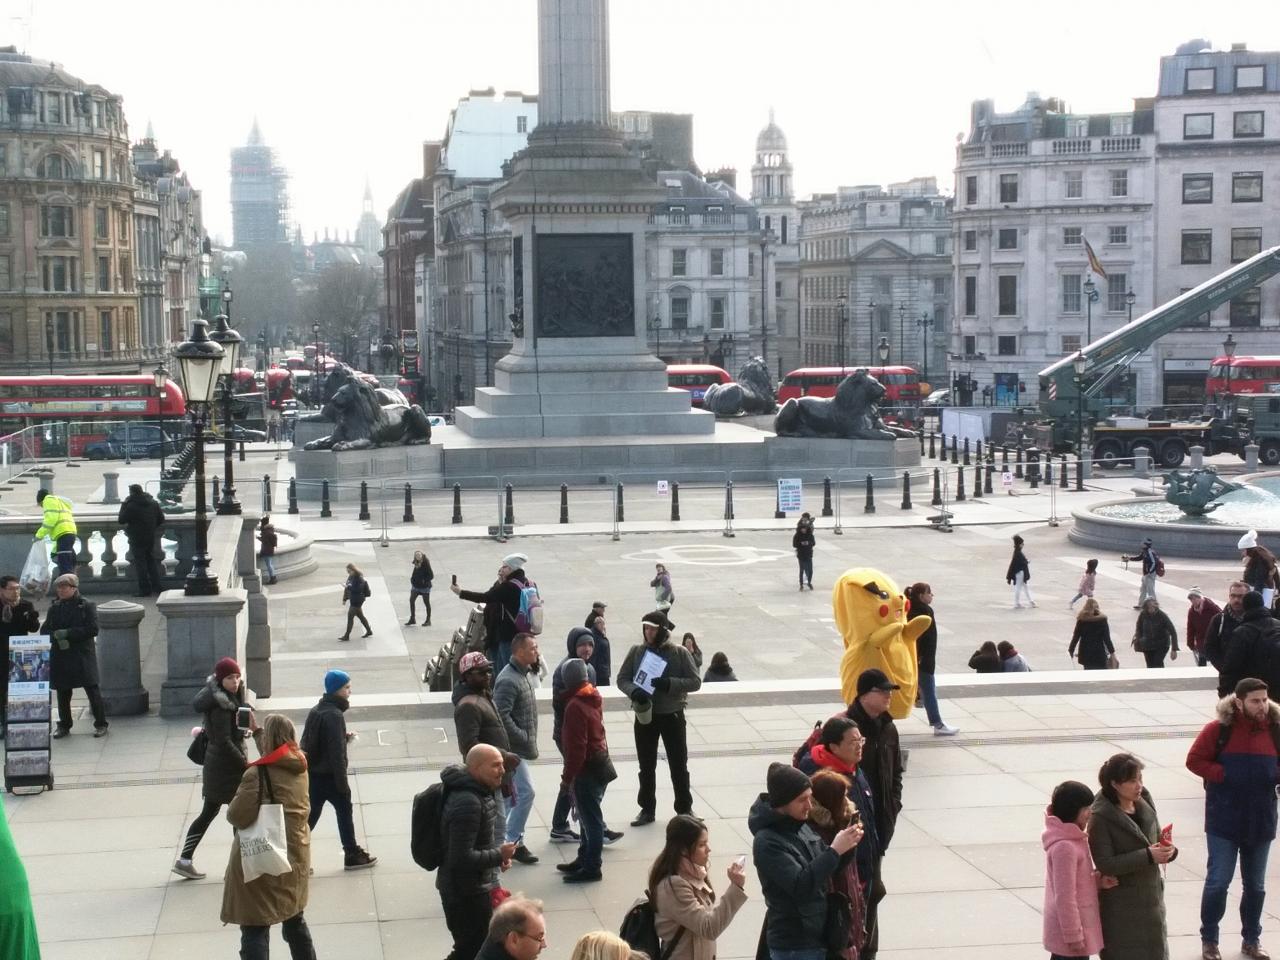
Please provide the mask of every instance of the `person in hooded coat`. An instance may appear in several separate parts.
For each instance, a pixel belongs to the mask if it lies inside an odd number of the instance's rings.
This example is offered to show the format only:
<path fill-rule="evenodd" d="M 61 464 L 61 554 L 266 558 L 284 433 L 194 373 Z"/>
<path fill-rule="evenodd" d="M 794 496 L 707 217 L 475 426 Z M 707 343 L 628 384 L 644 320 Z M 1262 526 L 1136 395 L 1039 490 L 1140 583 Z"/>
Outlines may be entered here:
<path fill-rule="evenodd" d="M 162 573 L 160 563 L 161 555 L 159 534 L 166 518 L 157 500 L 139 484 L 131 484 L 126 498 L 122 503 L 118 516 L 118 522 L 125 532 L 138 583 L 138 597 L 160 594 Z"/>
<path fill-rule="evenodd" d="M 1096 599 L 1088 598 L 1077 616 L 1071 641 L 1068 649 L 1069 657 L 1076 657 L 1083 669 L 1107 669 L 1110 657 L 1115 655 L 1115 649 L 1111 639 L 1107 617 L 1103 615 Z"/>
<path fill-rule="evenodd" d="M 1098 891 L 1101 877 L 1096 877 L 1085 830 L 1090 818 L 1094 795 L 1089 787 L 1076 781 L 1065 781 L 1054 789 L 1050 805 L 1046 811 L 1042 842 L 1046 858 L 1046 877 L 1043 913 L 1043 943 L 1053 959 L 1088 957 L 1103 947 Z M 1114 885 L 1114 878 L 1106 878 L 1109 885 Z"/>

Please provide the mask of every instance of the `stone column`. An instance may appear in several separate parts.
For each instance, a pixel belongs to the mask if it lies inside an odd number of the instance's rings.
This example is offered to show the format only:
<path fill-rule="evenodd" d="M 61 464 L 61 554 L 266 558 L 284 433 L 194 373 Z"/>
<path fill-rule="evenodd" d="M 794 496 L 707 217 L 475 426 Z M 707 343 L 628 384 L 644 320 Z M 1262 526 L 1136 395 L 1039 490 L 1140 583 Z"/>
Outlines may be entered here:
<path fill-rule="evenodd" d="M 101 691 L 108 716 L 126 716 L 146 713 L 149 706 L 149 693 L 142 685 L 140 659 L 139 624 L 145 613 L 145 607 L 123 600 L 113 600 L 98 605 L 97 610 L 100 631 L 97 640 Z"/>
<path fill-rule="evenodd" d="M 190 717 L 191 701 L 221 657 L 231 657 L 244 664 L 244 647 L 239 638 L 245 636 L 238 621 L 245 616 L 247 594 L 244 589 L 223 589 L 218 595 L 187 597 L 180 589 L 163 592 L 156 606 L 165 619 L 167 650 L 167 678 L 162 682 L 161 717 Z"/>
<path fill-rule="evenodd" d="M 36 475 L 39 489 L 43 489 L 51 493 L 54 493 L 54 473 L 50 470 L 37 471 Z"/>
<path fill-rule="evenodd" d="M 1251 472 L 1256 472 L 1259 468 L 1259 452 L 1260 448 L 1257 443 L 1250 443 L 1245 446 L 1245 459 L 1246 471 Z"/>
<path fill-rule="evenodd" d="M 1150 474 L 1151 451 L 1146 446 L 1139 446 L 1134 449 L 1134 464 L 1135 476 L 1139 478 L 1148 478 Z"/>
<path fill-rule="evenodd" d="M 1190 469 L 1198 469 L 1203 467 L 1203 463 L 1205 448 L 1199 445 L 1194 445 L 1190 447 Z"/>
<path fill-rule="evenodd" d="M 120 502 L 118 488 L 119 476 L 119 472 L 104 472 L 103 476 L 104 480 L 104 489 L 103 504 L 115 504 Z"/>
<path fill-rule="evenodd" d="M 569 124 L 582 124 L 608 127 L 611 121 L 610 108 L 608 12 L 608 0 L 538 0 L 539 37 L 539 127 Z"/>

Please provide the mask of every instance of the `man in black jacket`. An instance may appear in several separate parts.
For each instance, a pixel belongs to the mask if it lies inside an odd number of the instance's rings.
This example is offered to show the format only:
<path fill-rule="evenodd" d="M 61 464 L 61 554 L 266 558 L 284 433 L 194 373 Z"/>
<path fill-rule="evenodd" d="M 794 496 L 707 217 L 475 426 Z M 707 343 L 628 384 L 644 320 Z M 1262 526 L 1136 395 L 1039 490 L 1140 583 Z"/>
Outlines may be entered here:
<path fill-rule="evenodd" d="M 94 737 L 106 736 L 109 727 L 100 690 L 95 638 L 99 631 L 95 604 L 79 594 L 77 574 L 69 573 L 60 576 L 53 582 L 57 598 L 49 608 L 39 633 L 51 636 L 50 665 L 50 684 L 56 693 L 58 721 L 52 738 L 59 739 L 69 735 L 72 726 L 71 705 L 73 690 L 83 686 L 94 720 Z"/>
<path fill-rule="evenodd" d="M 308 714 L 299 744 L 308 760 L 310 813 L 308 826 L 313 832 L 327 801 L 333 805 L 338 823 L 339 836 L 344 850 L 344 868 L 349 871 L 371 867 L 378 861 L 356 843 L 350 787 L 347 772 L 347 742 L 355 736 L 346 731 L 344 713 L 348 707 L 351 688 L 350 676 L 342 670 L 327 671 L 324 680 L 325 693 Z"/>
<path fill-rule="evenodd" d="M 486 651 L 490 660 L 504 666 L 510 659 L 512 641 L 516 633 L 516 619 L 519 612 L 522 587 L 530 582 L 523 568 L 528 561 L 528 556 L 518 553 L 513 553 L 503 558 L 498 574 L 498 579 L 489 590 L 483 592 L 461 589 L 456 582 L 451 583 L 450 589 L 463 600 L 483 604 L 485 609 Z"/>
<path fill-rule="evenodd" d="M 138 597 L 160 594 L 162 573 L 160 563 L 161 552 L 159 538 L 160 531 L 166 518 L 158 502 L 138 484 L 132 484 L 118 514 L 118 522 L 125 532 L 138 582 Z"/>
<path fill-rule="evenodd" d="M 492 912 L 491 891 L 498 886 L 498 872 L 510 868 L 516 844 L 501 842 L 502 821 L 497 793 L 504 775 L 503 755 L 497 748 L 487 744 L 476 744 L 466 755 L 465 766 L 449 765 L 440 774 L 446 792 L 442 812 L 443 849 L 436 880 L 447 925 L 453 939 L 453 950 L 445 960 L 474 960 L 486 938 Z"/>
<path fill-rule="evenodd" d="M 813 551 L 816 543 L 813 522 L 808 512 L 802 514 L 793 537 L 792 546 L 796 553 L 799 567 L 799 589 L 803 590 L 807 584 L 808 588 L 812 591 L 813 559 Z"/>
<path fill-rule="evenodd" d="M 1280 690 L 1280 627 L 1272 617 L 1259 592 L 1249 591 L 1242 600 L 1242 613 L 1239 624 L 1234 628 L 1224 664 L 1220 672 L 1219 686 L 1234 691 L 1239 681 L 1248 678 L 1258 678 Z"/>
<path fill-rule="evenodd" d="M 604 617 L 607 605 L 604 601 L 594 601 L 590 612 L 585 619 L 583 626 L 587 629 L 593 629 L 597 617 Z"/>
<path fill-rule="evenodd" d="M 1220 697 L 1231 695 L 1235 686 L 1225 686 L 1221 680 L 1222 672 L 1225 668 L 1233 634 L 1243 619 L 1243 600 L 1250 591 L 1249 586 L 1242 581 L 1237 580 L 1229 584 L 1227 602 L 1221 611 L 1212 618 L 1205 632 L 1204 649 L 1205 658 L 1220 672 L 1220 680 L 1218 689 Z"/>
<path fill-rule="evenodd" d="M 4 676 L 0 678 L 0 737 L 6 726 L 9 656 L 9 638 L 37 633 L 41 627 L 39 617 L 31 601 L 21 598 L 21 590 L 18 578 L 11 575 L 0 576 L 0 647 L 0 664 L 4 671 Z"/>

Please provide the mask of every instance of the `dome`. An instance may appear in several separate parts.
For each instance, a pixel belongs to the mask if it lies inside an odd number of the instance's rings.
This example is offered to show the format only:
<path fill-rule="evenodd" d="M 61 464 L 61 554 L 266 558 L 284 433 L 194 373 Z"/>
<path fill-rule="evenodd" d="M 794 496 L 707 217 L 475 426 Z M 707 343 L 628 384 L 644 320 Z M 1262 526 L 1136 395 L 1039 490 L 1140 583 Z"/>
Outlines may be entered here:
<path fill-rule="evenodd" d="M 757 152 L 778 152 L 787 150 L 787 142 L 784 134 L 774 121 L 773 111 L 771 108 L 768 126 L 762 129 L 757 138 L 756 147 Z"/>
<path fill-rule="evenodd" d="M 11 47 L 0 48 L 0 88 L 15 86 L 60 86 L 77 91 L 83 91 L 109 95 L 105 89 L 95 84 L 87 84 L 79 78 L 72 75 L 58 65 L 50 62 L 36 59 L 28 55 L 18 53 Z"/>

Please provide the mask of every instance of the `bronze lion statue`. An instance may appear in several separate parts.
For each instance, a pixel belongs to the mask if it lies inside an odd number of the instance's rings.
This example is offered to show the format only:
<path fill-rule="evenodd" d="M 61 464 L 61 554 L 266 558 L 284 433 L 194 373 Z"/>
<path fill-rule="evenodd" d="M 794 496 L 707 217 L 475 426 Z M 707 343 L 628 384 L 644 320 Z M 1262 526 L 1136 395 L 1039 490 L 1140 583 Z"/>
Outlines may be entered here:
<path fill-rule="evenodd" d="M 336 391 L 320 412 L 308 419 L 334 422 L 333 432 L 328 436 L 309 442 L 303 448 L 307 450 L 358 450 L 387 445 L 430 443 L 431 429 L 428 418 L 419 406 L 404 404 L 381 404 L 375 388 L 358 378 L 352 377 Z"/>
<path fill-rule="evenodd" d="M 752 356 L 742 367 L 736 382 L 725 384 L 712 384 L 706 389 L 703 399 L 704 408 L 721 417 L 736 416 L 747 414 L 767 414 L 776 412 L 777 406 L 774 383 L 764 359 Z"/>
<path fill-rule="evenodd" d="M 857 369 L 838 385 L 834 398 L 804 397 L 787 399 L 775 417 L 775 432 L 778 436 L 881 440 L 916 436 L 911 431 L 886 425 L 880 417 L 878 406 L 886 392 L 884 387 L 864 369 Z"/>
<path fill-rule="evenodd" d="M 384 406 L 408 405 L 408 401 L 400 390 L 378 385 L 375 378 L 367 374 L 360 373 L 344 363 L 339 363 L 325 374 L 321 384 L 323 402 L 327 404 L 343 386 L 353 381 L 367 382 L 373 388 L 379 403 Z M 320 415 L 310 415 L 307 419 L 316 420 L 329 419 Z"/>

